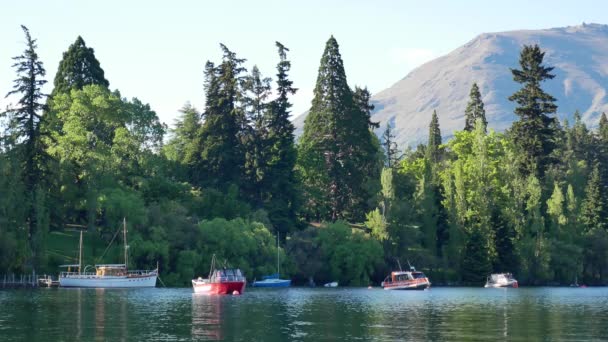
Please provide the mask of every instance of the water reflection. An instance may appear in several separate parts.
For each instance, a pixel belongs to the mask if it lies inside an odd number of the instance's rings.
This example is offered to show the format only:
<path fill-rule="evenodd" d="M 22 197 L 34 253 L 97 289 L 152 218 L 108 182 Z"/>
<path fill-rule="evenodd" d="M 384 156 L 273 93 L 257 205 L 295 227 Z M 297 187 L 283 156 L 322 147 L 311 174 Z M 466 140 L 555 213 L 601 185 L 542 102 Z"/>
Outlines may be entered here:
<path fill-rule="evenodd" d="M 0 340 L 22 340 L 35 341 L 58 340 L 106 341 L 179 341 L 200 340 L 261 341 L 314 340 L 348 341 L 359 340 L 395 341 L 456 340 L 603 340 L 608 336 L 608 288 L 571 289 L 561 288 L 510 289 L 440 288 L 419 292 L 397 292 L 361 289 L 311 289 L 291 288 L 279 291 L 250 290 L 241 296 L 217 296 L 193 295 L 190 289 L 103 290 L 65 289 L 0 292 Z"/>
<path fill-rule="evenodd" d="M 199 294 L 192 293 L 192 316 L 191 335 L 193 339 L 197 340 L 201 339 L 208 340 L 221 340 L 223 339 L 221 327 L 222 317 L 222 296 Z"/>

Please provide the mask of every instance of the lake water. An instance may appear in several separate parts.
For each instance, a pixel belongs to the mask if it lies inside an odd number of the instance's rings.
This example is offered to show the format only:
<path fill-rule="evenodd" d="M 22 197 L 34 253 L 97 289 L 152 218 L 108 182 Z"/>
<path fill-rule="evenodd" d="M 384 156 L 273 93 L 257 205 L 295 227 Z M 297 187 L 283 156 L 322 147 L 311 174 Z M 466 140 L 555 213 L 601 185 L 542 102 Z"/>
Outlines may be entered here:
<path fill-rule="evenodd" d="M 90 341 L 179 341 L 202 340 L 263 341 L 337 341 L 372 340 L 451 341 L 456 340 L 507 341 L 557 340 L 561 341 L 608 340 L 608 288 L 530 288 L 508 289 L 458 288 L 433 288 L 427 291 L 385 291 L 381 289 L 337 288 L 247 289 L 242 296 L 217 296 L 195 295 L 188 289 L 170 289 L 157 288 L 120 290 L 68 289 L 0 290 L 0 340 L 55 341 L 77 340 Z"/>

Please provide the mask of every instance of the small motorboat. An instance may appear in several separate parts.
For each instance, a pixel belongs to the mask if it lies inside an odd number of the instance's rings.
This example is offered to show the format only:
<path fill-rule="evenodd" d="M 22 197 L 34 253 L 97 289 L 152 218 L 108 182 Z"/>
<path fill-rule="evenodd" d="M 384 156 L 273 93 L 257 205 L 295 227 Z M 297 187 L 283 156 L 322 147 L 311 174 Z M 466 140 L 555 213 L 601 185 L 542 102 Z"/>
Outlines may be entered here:
<path fill-rule="evenodd" d="M 486 288 L 500 288 L 505 287 L 518 288 L 518 280 L 514 279 L 511 273 L 500 273 L 496 274 L 492 274 L 488 276 L 486 284 L 483 286 Z"/>
<path fill-rule="evenodd" d="M 417 271 L 416 272 L 415 268 L 410 266 L 410 271 L 395 271 L 391 272 L 391 275 L 387 276 L 381 285 L 385 290 L 423 290 L 429 288 L 431 284 L 429 280 L 423 272 Z"/>
<path fill-rule="evenodd" d="M 329 288 L 334 288 L 338 287 L 338 282 L 334 282 L 336 281 L 324 284 L 324 287 Z"/>
<path fill-rule="evenodd" d="M 215 269 L 215 255 L 213 255 L 211 269 L 208 278 L 204 279 L 200 277 L 192 280 L 193 289 L 195 293 L 214 294 L 220 295 L 229 294 L 239 295 L 244 292 L 246 284 L 246 280 L 239 268 L 229 268 Z"/>

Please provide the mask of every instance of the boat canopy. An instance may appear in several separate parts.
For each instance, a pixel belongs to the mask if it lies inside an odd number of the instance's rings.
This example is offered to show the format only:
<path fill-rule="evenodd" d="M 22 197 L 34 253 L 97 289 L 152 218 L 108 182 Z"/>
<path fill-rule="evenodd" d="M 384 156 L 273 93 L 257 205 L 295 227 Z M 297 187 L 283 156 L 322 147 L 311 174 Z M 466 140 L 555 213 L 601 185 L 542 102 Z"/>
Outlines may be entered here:
<path fill-rule="evenodd" d="M 80 267 L 80 265 L 78 264 L 66 264 L 62 265 L 59 265 L 60 268 L 65 268 L 76 267 Z"/>
<path fill-rule="evenodd" d="M 126 268 L 126 265 L 124 264 L 96 264 L 95 267 L 98 268 L 108 268 L 106 269 L 114 268 L 118 268 L 122 269 Z"/>

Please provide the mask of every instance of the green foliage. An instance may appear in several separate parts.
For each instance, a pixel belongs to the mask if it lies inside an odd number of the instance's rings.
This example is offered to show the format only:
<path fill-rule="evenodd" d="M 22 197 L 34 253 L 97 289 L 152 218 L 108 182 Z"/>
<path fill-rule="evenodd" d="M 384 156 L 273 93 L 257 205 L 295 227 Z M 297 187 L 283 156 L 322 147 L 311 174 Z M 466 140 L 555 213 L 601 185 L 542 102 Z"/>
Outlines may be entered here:
<path fill-rule="evenodd" d="M 481 285 L 485 282 L 487 275 L 491 274 L 492 268 L 488 251 L 486 246 L 486 242 L 483 233 L 478 229 L 474 229 L 470 234 L 465 245 L 462 264 L 462 279 L 465 283 L 473 285 Z"/>
<path fill-rule="evenodd" d="M 326 228 L 320 229 L 318 238 L 323 257 L 326 261 L 323 274 L 329 274 L 332 280 L 338 280 L 340 284 L 360 286 L 369 284 L 370 277 L 382 259 L 382 248 L 379 242 L 366 236 L 362 232 L 353 231 L 345 222 L 339 221 L 331 224 L 329 224 Z"/>
<path fill-rule="evenodd" d="M 248 222 L 242 219 L 228 220 L 218 218 L 208 221 L 204 221 L 199 224 L 200 238 L 197 242 L 197 249 L 200 254 L 200 266 L 197 274 L 204 274 L 208 272 L 213 253 L 221 264 L 225 263 L 234 267 L 238 267 L 242 270 L 249 280 L 260 279 L 262 275 L 275 273 L 277 259 L 276 241 L 268 230 L 263 224 L 255 222 Z M 280 249 L 280 260 L 286 261 L 284 250 Z M 286 272 L 281 268 L 281 274 L 288 274 L 290 270 Z"/>

